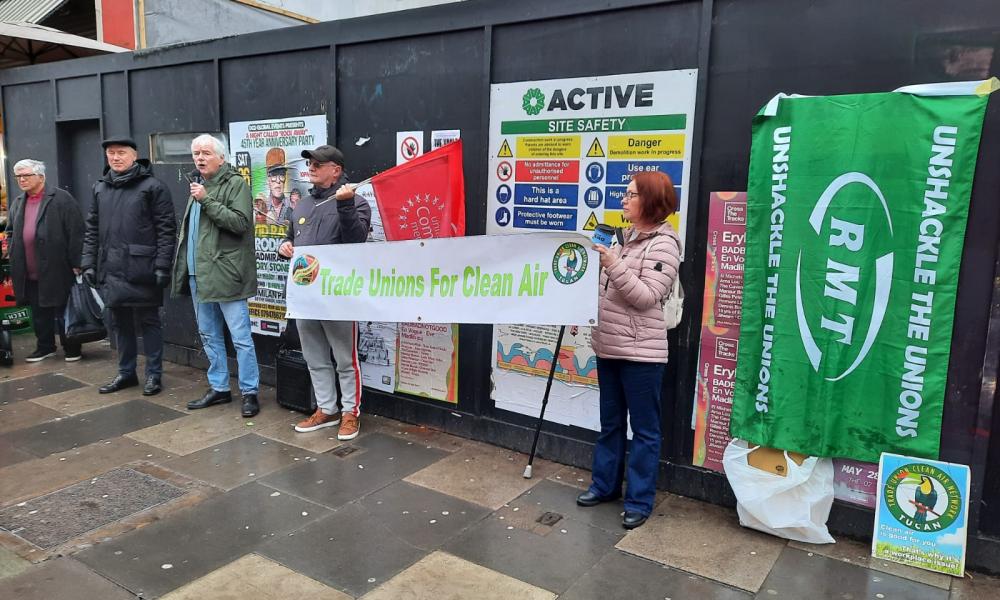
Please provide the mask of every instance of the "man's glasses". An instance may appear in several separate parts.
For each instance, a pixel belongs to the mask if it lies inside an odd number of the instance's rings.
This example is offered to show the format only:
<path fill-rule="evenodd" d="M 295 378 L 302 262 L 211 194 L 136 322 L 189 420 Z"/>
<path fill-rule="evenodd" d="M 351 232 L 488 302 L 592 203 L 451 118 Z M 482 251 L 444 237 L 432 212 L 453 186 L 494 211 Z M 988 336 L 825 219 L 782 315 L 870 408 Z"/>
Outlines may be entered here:
<path fill-rule="evenodd" d="M 306 165 L 311 168 L 318 168 L 334 163 L 331 161 L 326 161 L 322 162 L 314 160 L 309 160 Z"/>
<path fill-rule="evenodd" d="M 280 172 L 276 173 L 269 174 L 266 176 L 270 179 L 272 179 L 284 181 L 286 178 L 286 174 L 283 172 Z"/>
<path fill-rule="evenodd" d="M 15 179 L 20 180 L 26 179 L 37 176 L 37 174 L 32 173 L 30 174 L 15 174 L 14 177 Z"/>

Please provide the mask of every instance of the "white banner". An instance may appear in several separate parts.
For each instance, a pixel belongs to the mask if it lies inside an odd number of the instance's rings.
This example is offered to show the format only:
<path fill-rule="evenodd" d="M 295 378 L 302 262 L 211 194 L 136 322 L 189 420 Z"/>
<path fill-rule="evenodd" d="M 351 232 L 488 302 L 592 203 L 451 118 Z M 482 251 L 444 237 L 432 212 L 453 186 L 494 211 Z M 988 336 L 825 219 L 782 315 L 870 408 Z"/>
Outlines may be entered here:
<path fill-rule="evenodd" d="M 599 259 L 586 236 L 569 233 L 539 233 L 513 236 L 479 236 L 362 244 L 344 244 L 297 247 L 288 269 L 287 318 L 304 319 L 444 323 L 504 323 L 586 325 L 596 324 Z"/>

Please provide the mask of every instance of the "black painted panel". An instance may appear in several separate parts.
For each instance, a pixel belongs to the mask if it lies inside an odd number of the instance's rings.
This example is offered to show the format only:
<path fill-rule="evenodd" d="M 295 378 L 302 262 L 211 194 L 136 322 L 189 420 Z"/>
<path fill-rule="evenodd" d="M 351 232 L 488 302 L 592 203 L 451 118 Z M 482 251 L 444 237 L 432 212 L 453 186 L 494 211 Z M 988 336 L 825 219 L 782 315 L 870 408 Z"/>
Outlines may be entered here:
<path fill-rule="evenodd" d="M 63 120 L 72 119 L 99 118 L 101 114 L 100 82 L 97 75 L 69 78 L 56 81 L 56 86 L 59 118 Z"/>
<path fill-rule="evenodd" d="M 101 83 L 103 113 L 103 137 L 126 135 L 130 134 L 129 119 L 128 94 L 125 73 L 121 72 L 104 73 Z"/>
<path fill-rule="evenodd" d="M 3 105 L 5 126 L 4 141 L 6 148 L 8 171 L 5 175 L 7 190 L 19 190 L 12 178 L 13 164 L 22 159 L 29 158 L 44 161 L 47 166 L 47 176 L 58 178 L 58 170 L 55 143 L 55 109 L 52 85 L 48 82 L 3 87 Z"/>
<path fill-rule="evenodd" d="M 696 68 L 698 61 L 698 33 L 701 6 L 699 2 L 679 2 L 670 4 L 524 23 L 494 28 L 492 59 L 492 81 L 496 83 L 529 80 Z"/>
<path fill-rule="evenodd" d="M 230 122 L 322 114 L 326 113 L 334 69 L 329 48 L 320 48 L 262 56 L 228 59 L 220 62 L 220 93 L 223 120 L 227 128 Z"/>
<path fill-rule="evenodd" d="M 132 121 L 132 134 L 138 145 L 140 157 L 148 157 L 149 147 L 148 135 L 152 133 L 201 132 L 217 131 L 219 124 L 219 109 L 215 91 L 216 79 L 214 62 L 197 63 L 133 71 L 129 73 L 130 106 Z"/>

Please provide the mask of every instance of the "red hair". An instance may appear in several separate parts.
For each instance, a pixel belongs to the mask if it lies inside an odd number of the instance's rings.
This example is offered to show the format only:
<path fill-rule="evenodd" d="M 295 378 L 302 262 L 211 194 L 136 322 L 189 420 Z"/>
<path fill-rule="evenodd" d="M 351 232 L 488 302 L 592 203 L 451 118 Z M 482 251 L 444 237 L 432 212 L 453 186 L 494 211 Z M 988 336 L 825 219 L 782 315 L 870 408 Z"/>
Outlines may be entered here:
<path fill-rule="evenodd" d="M 677 195 L 673 184 L 670 178 L 666 173 L 657 171 L 636 173 L 633 177 L 637 191 L 642 201 L 640 205 L 640 214 L 643 219 L 659 223 L 675 212 L 677 208 Z"/>

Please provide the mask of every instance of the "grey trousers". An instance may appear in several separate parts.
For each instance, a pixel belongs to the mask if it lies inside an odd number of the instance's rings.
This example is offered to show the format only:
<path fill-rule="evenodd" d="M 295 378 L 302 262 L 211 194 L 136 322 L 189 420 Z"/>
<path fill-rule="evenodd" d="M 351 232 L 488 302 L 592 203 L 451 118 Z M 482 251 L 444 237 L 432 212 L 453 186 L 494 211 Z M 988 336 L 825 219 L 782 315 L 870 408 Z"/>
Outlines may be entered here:
<path fill-rule="evenodd" d="M 342 410 L 356 416 L 360 415 L 361 391 L 361 381 L 360 364 L 357 353 L 357 322 L 349 321 L 309 320 L 296 320 L 303 355 L 307 363 L 318 406 L 325 414 L 335 414 L 337 410 L 337 396 L 334 377 L 338 377 L 340 381 Z"/>

